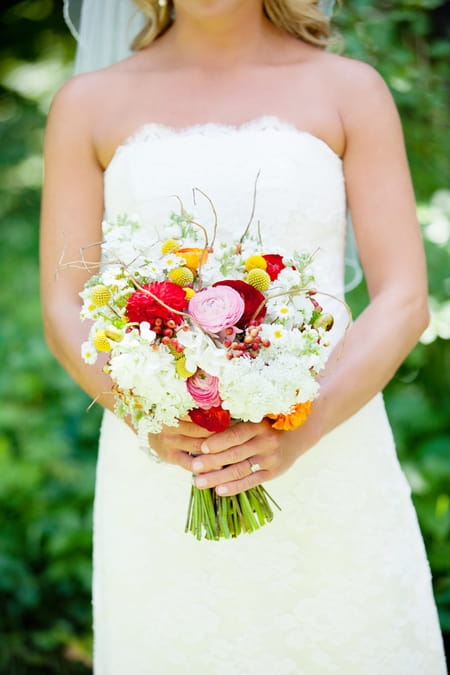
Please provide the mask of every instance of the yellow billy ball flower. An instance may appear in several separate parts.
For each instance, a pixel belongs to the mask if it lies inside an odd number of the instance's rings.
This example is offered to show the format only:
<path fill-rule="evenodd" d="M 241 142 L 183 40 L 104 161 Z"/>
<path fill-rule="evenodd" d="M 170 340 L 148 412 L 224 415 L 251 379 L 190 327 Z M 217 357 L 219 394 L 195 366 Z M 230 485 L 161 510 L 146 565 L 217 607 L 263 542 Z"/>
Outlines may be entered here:
<path fill-rule="evenodd" d="M 247 283 L 248 283 L 260 291 L 264 291 L 269 289 L 271 280 L 269 274 L 265 271 L 261 269 L 255 268 L 249 271 L 249 273 L 246 278 Z"/>
<path fill-rule="evenodd" d="M 107 352 L 111 351 L 111 347 L 108 338 L 107 338 L 105 330 L 98 330 L 95 334 L 93 340 L 94 347 L 101 352 Z"/>
<path fill-rule="evenodd" d="M 179 243 L 175 240 L 173 239 L 169 239 L 165 241 L 164 241 L 161 247 L 161 251 L 163 255 L 167 254 L 173 251 L 179 247 Z"/>
<path fill-rule="evenodd" d="M 102 285 L 95 285 L 91 291 L 91 298 L 92 302 L 95 306 L 99 307 L 107 305 L 111 298 L 111 292 L 106 286 Z"/>
<path fill-rule="evenodd" d="M 186 359 L 183 355 L 181 358 L 177 359 L 175 364 L 176 370 L 176 371 L 181 377 L 186 378 L 187 378 L 193 375 L 194 373 L 186 369 Z"/>
<path fill-rule="evenodd" d="M 195 293 L 194 289 L 190 288 L 191 287 L 187 287 L 183 290 L 185 290 L 185 296 L 187 300 L 189 300 L 193 297 L 194 297 L 196 293 Z"/>
<path fill-rule="evenodd" d="M 178 267 L 173 269 L 168 272 L 168 277 L 176 284 L 183 287 L 193 282 L 194 278 L 193 272 L 187 267 Z"/>
<path fill-rule="evenodd" d="M 267 266 L 266 260 L 260 255 L 253 255 L 245 260 L 245 267 L 247 271 L 257 268 L 258 269 L 266 270 Z"/>

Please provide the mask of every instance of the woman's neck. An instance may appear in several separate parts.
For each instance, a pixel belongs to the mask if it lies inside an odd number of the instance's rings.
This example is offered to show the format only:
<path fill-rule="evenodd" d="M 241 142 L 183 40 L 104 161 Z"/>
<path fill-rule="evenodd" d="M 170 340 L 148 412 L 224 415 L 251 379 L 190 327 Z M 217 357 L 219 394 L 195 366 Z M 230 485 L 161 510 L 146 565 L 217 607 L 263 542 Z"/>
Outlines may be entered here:
<path fill-rule="evenodd" d="M 177 19 L 161 40 L 172 60 L 187 66 L 198 66 L 211 69 L 229 67 L 238 63 L 259 61 L 272 43 L 277 43 L 281 36 L 279 31 L 264 16 L 261 5 L 256 2 L 236 1 L 232 9 L 220 7 L 226 3 L 221 0 L 211 0 L 208 5 L 201 11 L 194 12 L 184 5 L 177 8 Z"/>

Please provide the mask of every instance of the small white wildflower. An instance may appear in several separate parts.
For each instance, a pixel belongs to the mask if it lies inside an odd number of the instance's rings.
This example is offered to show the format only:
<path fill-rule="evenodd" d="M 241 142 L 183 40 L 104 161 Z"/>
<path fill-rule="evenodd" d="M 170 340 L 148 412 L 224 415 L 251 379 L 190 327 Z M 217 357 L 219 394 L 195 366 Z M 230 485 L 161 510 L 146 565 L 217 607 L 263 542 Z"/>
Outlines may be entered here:
<path fill-rule="evenodd" d="M 286 304 L 283 304 L 277 307 L 277 314 L 280 319 L 286 319 L 289 317 L 292 312 L 291 308 Z"/>
<path fill-rule="evenodd" d="M 161 261 L 163 267 L 168 270 L 176 268 L 185 265 L 185 261 L 182 257 L 172 254 L 168 254 L 163 257 Z"/>
<path fill-rule="evenodd" d="M 97 352 L 94 347 L 90 341 L 85 341 L 81 346 L 81 354 L 83 359 L 86 363 L 91 365 L 95 363 L 97 359 Z"/>
<path fill-rule="evenodd" d="M 280 325 L 276 324 L 275 325 L 267 326 L 267 338 L 272 341 L 279 341 L 283 340 L 286 336 L 286 331 L 284 327 Z"/>

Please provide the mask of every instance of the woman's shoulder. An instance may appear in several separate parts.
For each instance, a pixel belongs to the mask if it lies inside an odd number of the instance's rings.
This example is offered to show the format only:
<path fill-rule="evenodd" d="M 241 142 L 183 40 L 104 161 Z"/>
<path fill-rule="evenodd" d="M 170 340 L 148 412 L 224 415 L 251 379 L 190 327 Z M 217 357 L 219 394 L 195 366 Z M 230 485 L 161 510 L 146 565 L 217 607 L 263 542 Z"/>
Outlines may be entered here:
<path fill-rule="evenodd" d="M 346 114 L 352 115 L 357 112 L 368 114 L 372 106 L 381 106 L 381 110 L 390 111 L 394 105 L 392 96 L 387 84 L 379 72 L 372 66 L 366 63 L 349 57 L 323 51 L 311 66 L 316 69 L 317 77 L 332 94 L 338 108 L 345 118 Z"/>
<path fill-rule="evenodd" d="M 386 85 L 380 73 L 372 66 L 365 62 L 360 61 L 350 57 L 330 52 L 324 52 L 322 51 L 313 62 L 313 67 L 316 67 L 322 78 L 333 83 L 337 87 L 356 92 L 377 87 L 385 88 Z"/>
<path fill-rule="evenodd" d="M 88 111 L 96 108 L 99 101 L 108 102 L 112 93 L 124 88 L 130 80 L 130 76 L 137 74 L 143 70 L 142 56 L 136 53 L 118 63 L 96 70 L 72 76 L 58 89 L 54 97 L 52 107 L 61 107 L 71 109 Z"/>
<path fill-rule="evenodd" d="M 114 65 L 109 67 L 75 75 L 66 80 L 57 91 L 53 99 L 52 107 L 77 107 L 82 106 L 84 110 L 86 106 L 90 106 L 94 100 L 102 96 L 120 77 L 120 70 Z"/>

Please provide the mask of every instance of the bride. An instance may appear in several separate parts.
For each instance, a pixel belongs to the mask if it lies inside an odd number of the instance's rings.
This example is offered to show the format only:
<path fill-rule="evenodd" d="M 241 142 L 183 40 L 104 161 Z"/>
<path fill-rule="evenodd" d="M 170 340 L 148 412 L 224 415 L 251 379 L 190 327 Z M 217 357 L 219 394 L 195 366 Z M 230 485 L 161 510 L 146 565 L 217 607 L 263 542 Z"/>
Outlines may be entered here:
<path fill-rule="evenodd" d="M 330 24 L 315 0 L 180 0 L 171 3 L 135 0 L 148 21 L 134 41 L 134 54 L 108 67 L 74 77 L 64 85 L 53 101 L 46 136 L 41 245 L 43 310 L 48 345 L 80 386 L 105 407 L 97 474 L 94 527 L 94 658 L 96 675 L 166 675 L 170 673 L 338 675 L 444 675 L 445 666 L 428 565 L 406 481 L 400 471 L 380 392 L 413 346 L 428 322 L 425 265 L 399 119 L 386 85 L 370 66 L 326 52 Z M 148 439 L 163 463 L 153 465 L 141 450 L 133 430 L 112 414 L 114 404 L 109 376 L 81 362 L 80 346 L 88 329 L 79 319 L 79 293 L 87 277 L 82 270 L 58 269 L 61 258 L 97 260 L 102 220 L 126 213 L 138 214 L 151 236 L 161 228 L 177 194 L 188 204 L 193 186 L 201 187 L 215 202 L 223 239 L 240 230 L 249 210 L 254 179 L 260 169 L 256 216 L 267 229 L 267 239 L 288 248 L 318 249 L 319 287 L 342 298 L 346 207 L 351 211 L 358 249 L 370 293 L 370 303 L 332 354 L 309 420 L 296 431 L 275 431 L 268 422 L 243 422 L 214 435 L 186 420 Z M 283 509 L 270 524 L 253 534 L 218 542 L 198 542 L 182 532 L 186 496 L 193 473 L 198 487 L 214 487 L 220 495 L 232 495 L 270 480 L 270 489 Z M 117 33 L 128 30 L 128 0 L 119 0 Z M 101 10 L 100 18 L 113 13 L 110 2 L 91 0 L 86 4 Z M 90 23 L 87 5 L 82 19 L 94 42 L 101 37 Z M 203 221 L 209 217 L 201 204 L 192 207 Z M 111 31 L 106 37 L 113 46 L 118 36 Z"/>

